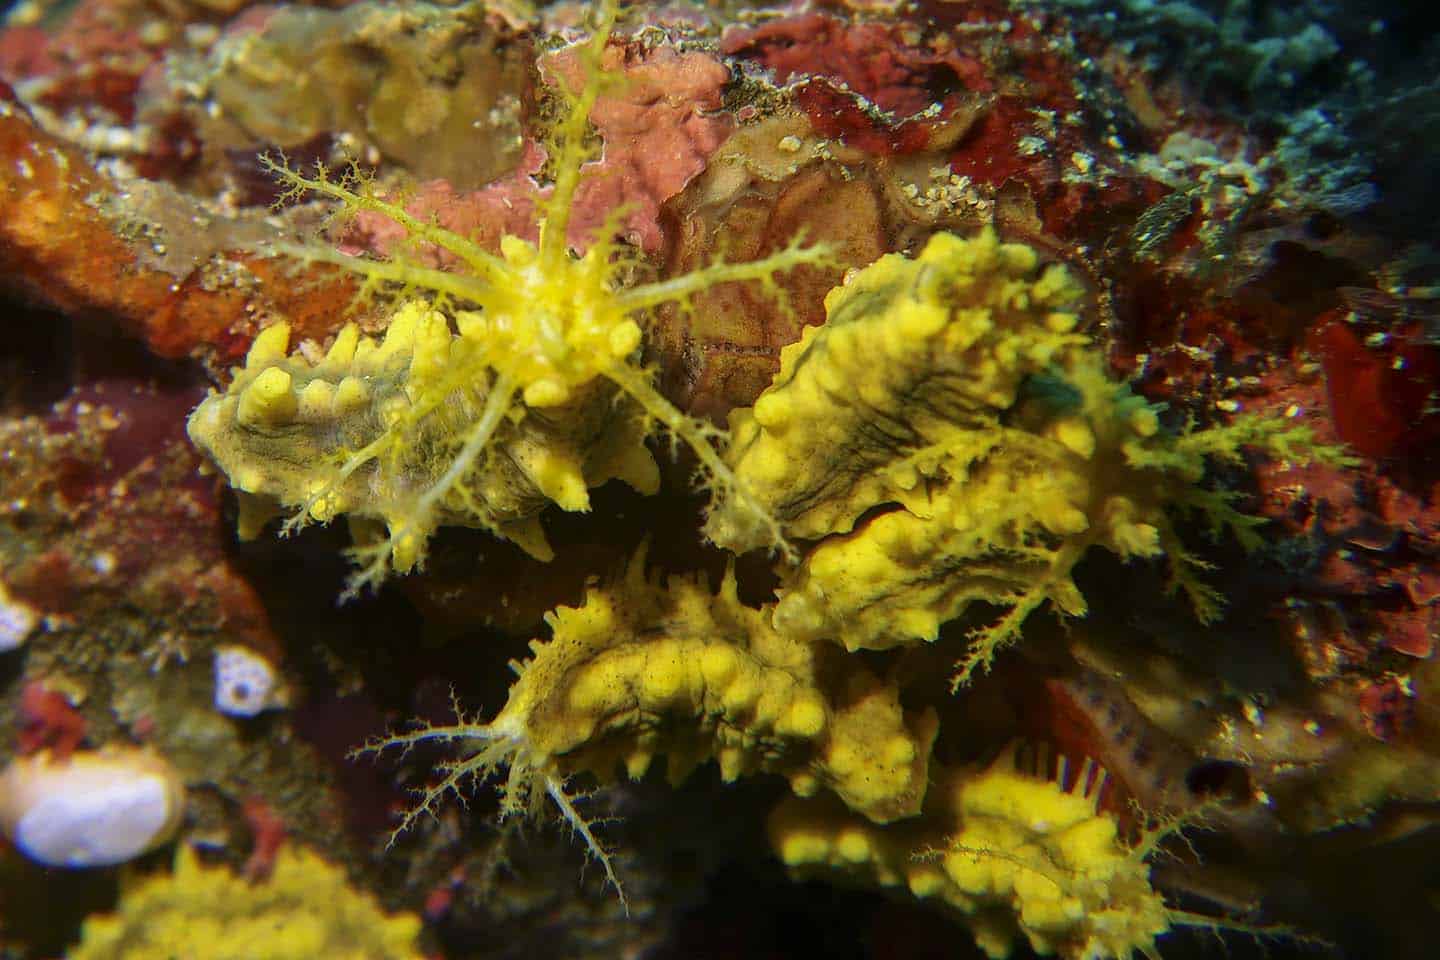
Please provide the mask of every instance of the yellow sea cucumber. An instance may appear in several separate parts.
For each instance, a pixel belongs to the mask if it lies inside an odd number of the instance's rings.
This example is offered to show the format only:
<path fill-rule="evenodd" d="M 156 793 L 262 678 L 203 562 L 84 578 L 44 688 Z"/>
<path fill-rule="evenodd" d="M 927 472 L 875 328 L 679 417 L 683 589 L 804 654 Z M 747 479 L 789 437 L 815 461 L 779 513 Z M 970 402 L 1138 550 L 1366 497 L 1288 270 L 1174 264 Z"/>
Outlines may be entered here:
<path fill-rule="evenodd" d="M 660 394 L 639 359 L 648 312 L 726 282 L 758 282 L 773 292 L 776 273 L 827 260 L 826 250 L 796 241 L 777 253 L 749 263 L 718 262 L 690 273 L 628 287 L 623 283 L 634 259 L 614 237 L 625 210 L 612 211 L 581 256 L 565 240 L 582 168 L 597 149 L 586 142 L 587 117 L 609 78 L 600 66 L 615 18 L 614 4 L 605 5 L 600 26 L 577 50 L 588 79 L 564 116 L 550 138 L 556 174 L 551 194 L 540 203 L 538 243 L 507 234 L 497 255 L 465 237 L 413 216 L 357 177 L 331 179 L 322 167 L 312 178 L 275 163 L 270 166 L 294 194 L 331 198 L 347 213 L 367 211 L 389 218 L 405 230 L 414 245 L 434 245 L 453 255 L 460 268 L 442 271 L 402 257 L 377 262 L 324 247 L 281 245 L 279 250 L 300 260 L 332 264 L 363 277 L 362 295 L 385 289 L 425 294 L 428 300 L 402 303 L 391 320 L 393 334 L 377 344 L 347 328 L 338 337 L 320 371 L 286 355 L 284 325 L 261 334 L 230 390 L 206 399 L 191 418 L 191 433 L 240 489 L 261 492 L 293 511 L 287 529 L 342 513 L 382 519 L 386 529 L 358 542 L 352 592 L 421 563 L 433 531 L 442 523 L 464 523 L 516 538 L 541 557 L 547 549 L 533 515 L 546 500 L 575 511 L 588 508 L 587 487 L 617 475 L 648 491 L 656 482 L 641 440 L 655 424 L 692 448 L 715 501 L 770 534 L 769 545 L 788 550 L 777 522 L 766 515 L 753 491 L 738 481 L 717 448 L 725 435 L 707 423 L 684 414 Z M 615 410 L 616 393 L 627 401 Z"/>
<path fill-rule="evenodd" d="M 517 674 L 503 709 L 488 723 L 468 721 L 391 736 L 370 745 L 371 750 L 433 742 L 460 744 L 470 755 L 443 764 L 441 781 L 425 790 L 405 826 L 471 778 L 480 780 L 505 765 L 502 812 L 534 814 L 547 794 L 604 865 L 611 882 L 620 889 L 607 855 L 567 792 L 567 778 L 582 771 L 605 781 L 621 768 L 631 777 L 643 776 L 656 756 L 665 756 L 669 778 L 678 783 L 701 761 L 717 759 L 724 780 L 762 771 L 782 774 L 800 796 L 828 790 L 868 821 L 887 822 L 920 812 L 937 720 L 933 711 L 905 711 L 896 688 L 834 645 L 785 636 L 770 628 L 768 612 L 740 604 L 733 574 L 727 574 L 717 595 L 699 577 L 675 576 L 664 582 L 646 577 L 643 551 L 614 585 L 590 589 L 582 605 L 550 613 L 551 640 L 532 642 L 532 659 L 511 665 Z"/>
<path fill-rule="evenodd" d="M 1096 807 L 1105 775 L 1088 764 L 1069 772 L 1061 758 L 1057 779 L 1025 769 L 1013 744 L 984 769 L 965 768 L 937 775 L 923 818 L 884 826 L 867 823 L 818 800 L 786 799 L 772 813 L 767 825 L 773 848 L 791 871 L 802 876 L 838 875 L 881 887 L 907 889 L 916 898 L 944 903 L 965 919 L 982 951 L 996 959 L 1010 956 L 1022 936 L 1037 953 L 1075 960 L 1128 960 L 1135 951 L 1156 958 L 1155 940 L 1177 923 L 1214 922 L 1169 909 L 1151 885 L 1146 860 L 1163 833 L 1148 833 L 1133 847 L 1122 841 L 1116 817 Z"/>
<path fill-rule="evenodd" d="M 302 354 L 286 355 L 288 325 L 281 323 L 263 330 L 227 390 L 206 400 L 189 420 L 189 436 L 225 473 L 241 498 L 240 534 L 248 539 L 284 505 L 307 504 L 308 519 L 324 522 L 344 513 L 353 521 L 374 518 L 400 528 L 423 490 L 435 490 L 459 453 L 456 440 L 484 411 L 494 377 L 470 358 L 471 342 L 451 334 L 447 317 L 421 300 L 408 300 L 394 311 L 383 341 L 364 337 L 352 323 L 341 330 L 325 357 L 312 365 Z M 536 514 L 551 501 L 570 511 L 589 509 L 588 489 L 616 477 L 648 495 L 659 487 L 658 469 L 646 447 L 644 418 L 606 380 L 595 380 L 576 389 L 566 403 L 499 420 L 489 444 L 492 455 L 477 458 L 429 509 L 435 523 L 484 527 L 509 539 L 545 561 L 552 555 Z M 413 564 L 423 540 L 394 543 L 392 562 L 402 570 Z"/>
<path fill-rule="evenodd" d="M 914 259 L 894 253 L 853 274 L 826 297 L 827 320 L 782 352 L 780 372 L 752 408 L 732 412 L 733 443 L 727 455 L 739 482 L 763 498 L 753 515 L 723 507 L 711 513 L 706 530 L 717 543 L 739 552 L 763 544 L 770 535 L 752 516 L 777 517 L 788 537 L 819 540 L 796 568 L 786 567 L 774 616 L 779 631 L 837 641 L 850 649 L 879 649 L 935 639 L 941 626 L 979 600 L 1009 609 L 998 621 L 975 631 L 956 680 L 963 683 L 1015 637 L 1029 614 L 1048 603 L 1061 615 L 1082 616 L 1087 607 L 1070 574 L 1090 546 L 1102 546 L 1125 558 L 1168 557 L 1174 584 L 1187 592 L 1202 620 L 1217 615 L 1220 597 L 1196 575 L 1202 565 L 1184 546 L 1172 522 L 1171 508 L 1194 508 L 1252 545 L 1256 520 L 1234 510 L 1227 495 L 1201 488 L 1207 458 L 1236 458 L 1247 443 L 1298 459 L 1337 457 L 1339 452 L 1316 446 L 1305 429 L 1249 416 L 1202 432 L 1163 430 L 1158 408 L 1110 378 L 1102 352 L 1078 328 L 1083 290 L 1060 264 L 1043 265 L 1031 247 L 1003 242 L 988 228 L 971 238 L 937 233 Z"/>

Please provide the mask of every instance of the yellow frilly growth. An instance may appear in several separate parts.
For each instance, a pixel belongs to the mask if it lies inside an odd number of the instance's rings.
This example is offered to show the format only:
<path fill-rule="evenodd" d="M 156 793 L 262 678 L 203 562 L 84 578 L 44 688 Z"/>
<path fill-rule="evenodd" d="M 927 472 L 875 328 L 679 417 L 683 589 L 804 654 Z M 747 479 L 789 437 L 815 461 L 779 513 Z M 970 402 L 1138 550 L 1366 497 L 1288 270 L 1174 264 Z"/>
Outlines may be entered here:
<path fill-rule="evenodd" d="M 1129 959 L 1136 951 L 1155 957 L 1155 940 L 1172 926 L 1162 898 L 1150 885 L 1145 848 L 1129 848 L 1118 838 L 1115 818 L 1096 809 L 1099 779 L 1088 781 L 1084 770 L 1069 791 L 1052 780 L 1017 770 L 1009 749 L 989 769 L 963 771 L 941 778 L 933 788 L 924 818 L 881 827 L 815 801 L 785 800 L 771 816 L 768 826 L 773 848 L 791 870 L 801 875 L 838 877 L 866 885 L 907 889 L 914 897 L 941 902 L 956 910 L 971 927 L 978 945 L 992 958 L 1008 957 L 1022 935 L 1037 953 L 1075 960 Z"/>
<path fill-rule="evenodd" d="M 123 892 L 115 913 L 86 919 L 80 944 L 67 955 L 72 960 L 312 960 L 421 960 L 417 942 L 422 922 L 414 914 L 385 914 L 372 896 L 351 887 L 342 869 L 308 850 L 289 845 L 281 849 L 270 878 L 254 883 L 221 866 L 205 867 L 188 847 L 181 845 L 172 873 L 149 876 Z"/>
<path fill-rule="evenodd" d="M 999 646 L 1015 638 L 1028 613 L 1047 603 L 1064 615 L 1083 616 L 1087 607 L 1070 574 L 1089 546 L 1100 545 L 1126 558 L 1169 555 L 1176 584 L 1187 590 L 1203 618 L 1214 614 L 1219 600 L 1200 580 L 1166 513 L 1171 506 L 1194 507 L 1245 536 L 1252 521 L 1233 510 L 1224 495 L 1199 490 L 1207 456 L 1234 457 L 1243 442 L 1298 452 L 1307 440 L 1282 424 L 1241 418 L 1232 426 L 1175 436 L 1161 429 L 1156 409 L 1109 377 L 1101 351 L 1076 329 L 1082 290 L 1061 265 L 1042 266 L 1031 247 L 1002 243 L 988 228 L 971 239 L 938 233 L 915 259 L 890 254 L 851 276 L 826 298 L 827 320 L 782 352 L 782 370 L 752 408 L 731 414 L 735 439 L 728 456 L 740 484 L 758 492 L 763 512 L 778 519 L 786 535 L 819 541 L 797 568 L 785 570 L 774 626 L 783 633 L 826 638 L 852 649 L 880 649 L 936 638 L 940 627 L 979 600 L 1009 609 L 998 622 L 977 632 L 958 679 L 987 664 Z M 718 544 L 739 552 L 761 544 L 760 532 L 745 515 L 715 511 L 706 529 Z"/>

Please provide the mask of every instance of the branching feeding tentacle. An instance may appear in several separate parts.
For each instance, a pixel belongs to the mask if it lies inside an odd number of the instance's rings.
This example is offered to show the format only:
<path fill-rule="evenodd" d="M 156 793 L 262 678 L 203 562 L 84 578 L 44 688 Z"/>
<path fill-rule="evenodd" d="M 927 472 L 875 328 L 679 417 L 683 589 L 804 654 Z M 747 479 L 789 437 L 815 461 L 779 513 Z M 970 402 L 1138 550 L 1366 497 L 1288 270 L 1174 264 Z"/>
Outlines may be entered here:
<path fill-rule="evenodd" d="M 713 444 L 712 439 L 722 434 L 708 423 L 684 414 L 660 395 L 647 375 L 628 366 L 615 364 L 603 373 L 640 405 L 643 410 L 673 436 L 680 438 L 694 451 L 701 464 L 701 468 L 715 495 L 730 502 L 730 509 L 748 513 L 768 534 L 770 547 L 779 552 L 788 563 L 798 561 L 798 553 L 786 538 L 779 522 L 737 476 Z"/>
<path fill-rule="evenodd" d="M 758 282 L 779 302 L 788 303 L 775 286 L 774 275 L 802 266 L 824 268 L 833 264 L 833 252 L 827 244 L 806 245 L 798 241 L 793 241 L 782 250 L 759 260 L 741 263 L 717 262 L 679 276 L 638 286 L 617 294 L 616 300 L 623 311 L 634 312 L 649 309 L 667 303 L 685 301 L 697 294 L 718 285 L 731 282 Z"/>
<path fill-rule="evenodd" d="M 503 282 L 505 265 L 502 259 L 465 237 L 438 225 L 414 217 L 400 204 L 381 199 L 367 186 L 360 191 L 351 190 L 341 181 L 328 179 L 324 166 L 317 164 L 317 177 L 307 177 L 289 167 L 283 160 L 277 161 L 267 155 L 260 156 L 262 166 L 291 188 L 295 196 L 313 193 L 339 201 L 346 212 L 368 211 L 380 214 L 402 227 L 410 238 L 417 238 L 441 247 L 463 261 L 477 280 L 483 283 Z M 312 248 L 301 248 L 303 252 L 313 254 Z"/>
<path fill-rule="evenodd" d="M 561 91 L 571 107 L 554 132 L 555 185 L 541 205 L 538 244 L 514 235 L 501 237 L 499 256 L 381 196 L 357 171 L 332 179 L 322 165 L 309 177 L 274 159 L 266 162 L 295 197 L 311 193 L 338 201 L 346 214 L 374 213 L 398 224 L 412 248 L 431 243 L 458 258 L 457 270 L 437 269 L 397 253 L 382 261 L 306 245 L 278 244 L 275 250 L 301 261 L 329 264 L 361 277 L 362 296 L 384 289 L 398 300 L 384 344 L 337 336 L 341 357 L 321 370 L 268 345 L 226 395 L 206 402 L 191 423 L 197 440 L 240 488 L 297 510 L 285 530 L 344 514 L 382 523 L 389 533 L 357 545 L 354 555 L 362 565 L 346 596 L 422 564 L 430 535 L 445 522 L 481 527 L 515 541 L 537 558 L 548 559 L 551 551 L 535 518 L 547 502 L 572 510 L 589 509 L 588 489 L 616 476 L 649 493 L 658 483 L 658 470 L 642 442 L 651 423 L 693 448 L 714 494 L 746 515 L 767 543 L 794 560 L 779 523 L 724 462 L 725 432 L 684 414 L 657 392 L 641 362 L 644 312 L 655 304 L 688 299 L 717 283 L 757 282 L 784 304 L 775 278 L 780 271 L 831 262 L 828 250 L 794 240 L 783 250 L 748 264 L 716 263 L 690 274 L 625 289 L 635 261 L 616 238 L 627 213 L 623 207 L 607 212 L 585 253 L 573 255 L 565 238 L 590 147 L 586 142 L 589 114 L 604 91 L 619 81 L 601 70 L 617 9 L 607 2 L 596 32 L 576 49 L 586 78 L 579 92 Z M 242 393 L 264 386 L 265 424 L 241 415 Z M 634 401 L 647 421 L 613 405 L 617 394 Z M 485 454 L 495 444 L 506 449 L 503 458 Z M 477 384 L 489 384 L 482 403 Z"/>
<path fill-rule="evenodd" d="M 379 261 L 351 255 L 325 248 L 285 243 L 277 243 L 272 246 L 275 251 L 301 262 L 330 264 L 363 277 L 366 285 L 378 289 L 388 285 L 396 288 L 397 298 L 403 298 L 407 291 L 422 290 L 453 298 L 456 302 L 485 304 L 486 289 L 472 278 L 465 275 L 399 261 Z"/>
<path fill-rule="evenodd" d="M 438 727 L 423 726 L 413 731 L 373 739 L 351 754 L 351 758 L 398 749 L 402 757 L 421 744 L 459 745 L 470 753 L 437 764 L 438 781 L 416 789 L 417 804 L 406 810 L 386 845 L 392 846 L 424 816 L 435 816 L 436 807 L 450 794 L 463 804 L 467 784 L 473 787 L 492 779 L 500 780 L 502 767 L 500 815 L 502 820 L 515 816 L 537 817 L 546 796 L 554 803 L 561 817 L 586 846 L 588 854 L 597 861 L 628 915 L 628 904 L 611 852 L 593 831 L 597 821 L 585 818 L 576 805 L 581 796 L 566 791 L 566 780 L 551 759 L 534 756 L 522 724 L 505 711 L 489 725 L 467 718 L 456 704 L 457 723 Z"/>

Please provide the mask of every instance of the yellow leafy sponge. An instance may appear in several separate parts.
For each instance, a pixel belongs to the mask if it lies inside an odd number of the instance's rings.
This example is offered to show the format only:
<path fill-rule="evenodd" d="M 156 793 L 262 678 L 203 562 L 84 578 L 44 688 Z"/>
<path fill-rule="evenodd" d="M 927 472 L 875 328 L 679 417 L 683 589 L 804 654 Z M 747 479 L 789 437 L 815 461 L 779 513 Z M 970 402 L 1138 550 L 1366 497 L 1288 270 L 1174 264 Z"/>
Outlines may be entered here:
<path fill-rule="evenodd" d="M 254 883 L 221 866 L 205 867 L 190 848 L 181 845 L 172 872 L 149 876 L 123 891 L 115 913 L 86 919 L 80 944 L 66 955 L 74 960 L 310 960 L 419 960 L 423 956 L 417 944 L 422 922 L 414 913 L 385 914 L 372 896 L 351 887 L 342 869 L 306 849 L 287 844 L 278 854 L 271 876 Z"/>

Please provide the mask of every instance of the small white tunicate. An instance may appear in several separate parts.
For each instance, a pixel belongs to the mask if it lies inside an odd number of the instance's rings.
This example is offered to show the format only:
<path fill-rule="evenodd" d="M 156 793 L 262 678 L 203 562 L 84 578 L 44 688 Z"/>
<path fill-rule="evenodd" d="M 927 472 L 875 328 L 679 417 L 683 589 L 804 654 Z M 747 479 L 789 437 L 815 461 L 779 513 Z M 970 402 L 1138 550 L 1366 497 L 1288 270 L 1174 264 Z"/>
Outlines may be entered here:
<path fill-rule="evenodd" d="M 170 840 L 179 825 L 184 804 L 184 789 L 177 772 L 156 753 L 131 747 L 99 751 L 79 751 L 63 761 L 56 761 L 48 751 L 15 759 L 0 776 L 0 826 L 20 850 L 36 862 L 55 867 L 101 867 L 126 862 Z"/>
<path fill-rule="evenodd" d="M 21 646 L 35 630 L 40 621 L 40 613 L 28 604 L 12 597 L 2 581 L 0 583 L 0 652 L 14 650 Z"/>
<path fill-rule="evenodd" d="M 273 665 L 267 659 L 251 648 L 239 645 L 223 645 L 215 649 L 213 666 L 214 682 L 213 702 L 217 710 L 230 716 L 253 717 L 268 709 L 284 706 L 279 679 Z"/>

